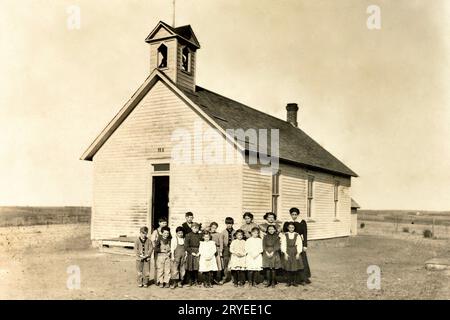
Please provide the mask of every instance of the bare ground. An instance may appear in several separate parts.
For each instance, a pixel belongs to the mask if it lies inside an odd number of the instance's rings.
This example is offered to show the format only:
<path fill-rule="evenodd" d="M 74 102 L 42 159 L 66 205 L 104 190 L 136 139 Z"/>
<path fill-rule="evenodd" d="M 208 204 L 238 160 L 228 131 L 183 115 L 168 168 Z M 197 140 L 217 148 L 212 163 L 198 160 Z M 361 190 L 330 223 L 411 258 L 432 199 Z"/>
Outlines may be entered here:
<path fill-rule="evenodd" d="M 306 287 L 286 288 L 282 283 L 274 289 L 258 288 L 235 288 L 229 284 L 211 289 L 198 288 L 168 289 L 160 289 L 154 286 L 144 289 L 135 287 L 134 257 L 101 253 L 97 250 L 90 248 L 89 233 L 89 226 L 84 224 L 17 227 L 0 228 L 0 299 L 192 299 L 450 299 L 450 271 L 429 271 L 424 268 L 424 261 L 434 257 L 450 256 L 450 241 L 446 239 L 423 239 L 419 233 L 412 234 L 394 230 L 384 222 L 366 222 L 365 228 L 360 230 L 360 235 L 350 238 L 321 242 L 311 242 L 309 253 L 310 262 L 313 273 L 312 284 Z M 368 290 L 367 285 L 367 269 L 368 265 L 378 265 L 382 271 L 381 290 Z M 81 288 L 77 290 L 68 290 L 66 284 L 68 277 L 67 268 L 72 265 L 80 266 L 81 273 Z"/>

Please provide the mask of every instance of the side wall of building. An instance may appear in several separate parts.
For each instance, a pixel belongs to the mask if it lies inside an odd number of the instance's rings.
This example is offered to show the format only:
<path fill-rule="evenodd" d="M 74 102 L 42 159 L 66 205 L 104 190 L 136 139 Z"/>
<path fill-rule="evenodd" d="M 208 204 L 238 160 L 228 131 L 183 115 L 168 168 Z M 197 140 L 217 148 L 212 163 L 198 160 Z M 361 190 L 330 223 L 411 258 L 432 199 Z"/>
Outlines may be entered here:
<path fill-rule="evenodd" d="M 308 239 L 323 239 L 350 235 L 351 221 L 350 205 L 351 207 L 350 179 L 321 172 L 281 163 L 280 168 L 278 208 L 278 221 L 285 221 L 289 219 L 289 208 L 298 207 L 308 223 Z M 270 175 L 263 175 L 258 167 L 245 165 L 243 177 L 243 211 L 253 211 L 257 223 L 263 222 L 262 217 L 266 211 L 272 211 L 272 179 Z M 308 176 L 314 177 L 313 189 L 312 212 L 310 219 L 306 217 L 308 197 L 307 196 Z M 335 217 L 334 184 L 339 181 L 338 193 L 337 212 Z"/>

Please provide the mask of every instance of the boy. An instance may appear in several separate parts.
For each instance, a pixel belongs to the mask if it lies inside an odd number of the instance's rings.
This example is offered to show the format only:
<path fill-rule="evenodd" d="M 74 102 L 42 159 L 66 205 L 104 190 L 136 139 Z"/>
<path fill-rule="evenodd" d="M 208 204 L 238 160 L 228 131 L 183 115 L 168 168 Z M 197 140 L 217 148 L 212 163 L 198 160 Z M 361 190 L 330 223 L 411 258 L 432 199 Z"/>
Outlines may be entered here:
<path fill-rule="evenodd" d="M 235 232 L 236 232 L 233 228 L 234 223 L 234 219 L 231 217 L 226 217 L 225 222 L 226 226 L 225 230 L 221 232 L 219 239 L 220 246 L 219 253 L 223 260 L 223 267 L 225 275 L 225 280 L 226 282 L 231 280 L 231 274 L 228 268 L 228 264 L 231 256 L 230 251 L 230 245 L 234 238 Z"/>
<path fill-rule="evenodd" d="M 147 237 L 148 233 L 148 228 L 144 226 L 140 228 L 140 234 L 139 238 L 135 242 L 136 261 L 137 277 L 138 287 L 148 287 L 149 280 L 150 264 L 150 258 L 153 251 L 153 246 L 151 242 Z"/>
<path fill-rule="evenodd" d="M 185 237 L 188 233 L 192 232 L 192 226 L 194 217 L 192 212 L 186 212 L 185 215 L 186 223 L 185 221 L 182 225 L 184 232 Z"/>
<path fill-rule="evenodd" d="M 187 253 L 185 247 L 184 231 L 182 227 L 176 227 L 176 236 L 172 238 L 171 243 L 171 287 L 173 290 L 177 286 L 182 289 L 182 282 L 184 278 L 185 274 L 185 269 L 186 257 Z"/>
<path fill-rule="evenodd" d="M 168 223 L 167 219 L 165 217 L 161 217 L 160 219 L 159 217 L 158 223 L 159 227 L 152 232 L 151 236 L 151 240 L 154 246 L 156 245 L 157 240 L 161 238 L 162 234 L 162 228 L 163 228 L 167 227 Z M 170 232 L 170 229 L 169 230 Z"/>
<path fill-rule="evenodd" d="M 156 240 L 155 253 L 156 251 L 156 264 L 157 280 L 157 284 L 159 283 L 159 288 L 169 288 L 170 274 L 170 253 L 171 249 L 170 236 L 170 229 L 167 227 L 163 227 L 161 230 L 162 234 L 160 238 Z"/>

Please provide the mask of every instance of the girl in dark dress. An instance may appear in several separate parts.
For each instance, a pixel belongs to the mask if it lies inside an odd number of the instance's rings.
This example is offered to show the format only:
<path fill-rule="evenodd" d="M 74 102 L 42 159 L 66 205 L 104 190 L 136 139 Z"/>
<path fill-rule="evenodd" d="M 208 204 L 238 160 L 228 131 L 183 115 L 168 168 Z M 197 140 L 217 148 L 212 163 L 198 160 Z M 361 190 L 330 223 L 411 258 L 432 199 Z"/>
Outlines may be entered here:
<path fill-rule="evenodd" d="M 295 226 L 293 222 L 288 222 L 287 226 L 289 231 L 285 233 L 281 237 L 281 250 L 283 254 L 283 269 L 287 272 L 288 276 L 287 286 L 297 286 L 297 283 L 295 281 L 295 276 L 298 271 L 303 269 L 303 264 L 301 256 L 303 245 L 301 238 L 299 234 L 295 232 Z"/>
<path fill-rule="evenodd" d="M 199 226 L 195 221 L 192 225 L 192 232 L 186 235 L 185 240 L 185 248 L 187 252 L 186 267 L 188 279 L 188 286 L 190 286 L 198 284 L 199 259 L 199 247 L 202 236 L 199 232 Z"/>
<path fill-rule="evenodd" d="M 279 236 L 274 225 L 269 225 L 266 231 L 266 234 L 263 239 L 263 267 L 266 272 L 266 280 L 265 287 L 275 287 L 276 283 L 276 270 L 281 268 L 280 249 L 281 245 Z"/>
<path fill-rule="evenodd" d="M 302 218 L 298 219 L 300 215 L 300 210 L 294 207 L 289 210 L 291 216 L 291 220 L 283 224 L 283 232 L 287 232 L 288 228 L 287 227 L 290 222 L 294 223 L 295 227 L 295 232 L 302 236 L 303 245 L 303 249 L 301 255 L 302 261 L 304 266 L 303 270 L 299 271 L 300 284 L 310 284 L 311 282 L 310 280 L 311 274 L 309 265 L 306 250 L 307 252 L 307 225 L 306 221 Z"/>

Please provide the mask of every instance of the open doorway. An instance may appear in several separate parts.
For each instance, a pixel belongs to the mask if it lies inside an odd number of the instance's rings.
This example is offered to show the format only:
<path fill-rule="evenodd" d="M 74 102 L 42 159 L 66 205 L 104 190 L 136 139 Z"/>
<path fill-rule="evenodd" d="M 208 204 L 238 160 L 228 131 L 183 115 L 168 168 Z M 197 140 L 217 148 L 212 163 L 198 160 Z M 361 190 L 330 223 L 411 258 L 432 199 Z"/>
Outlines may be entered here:
<path fill-rule="evenodd" d="M 153 230 L 158 227 L 158 220 L 162 217 L 168 219 L 169 211 L 169 176 L 152 176 L 152 207 L 151 222 Z"/>

